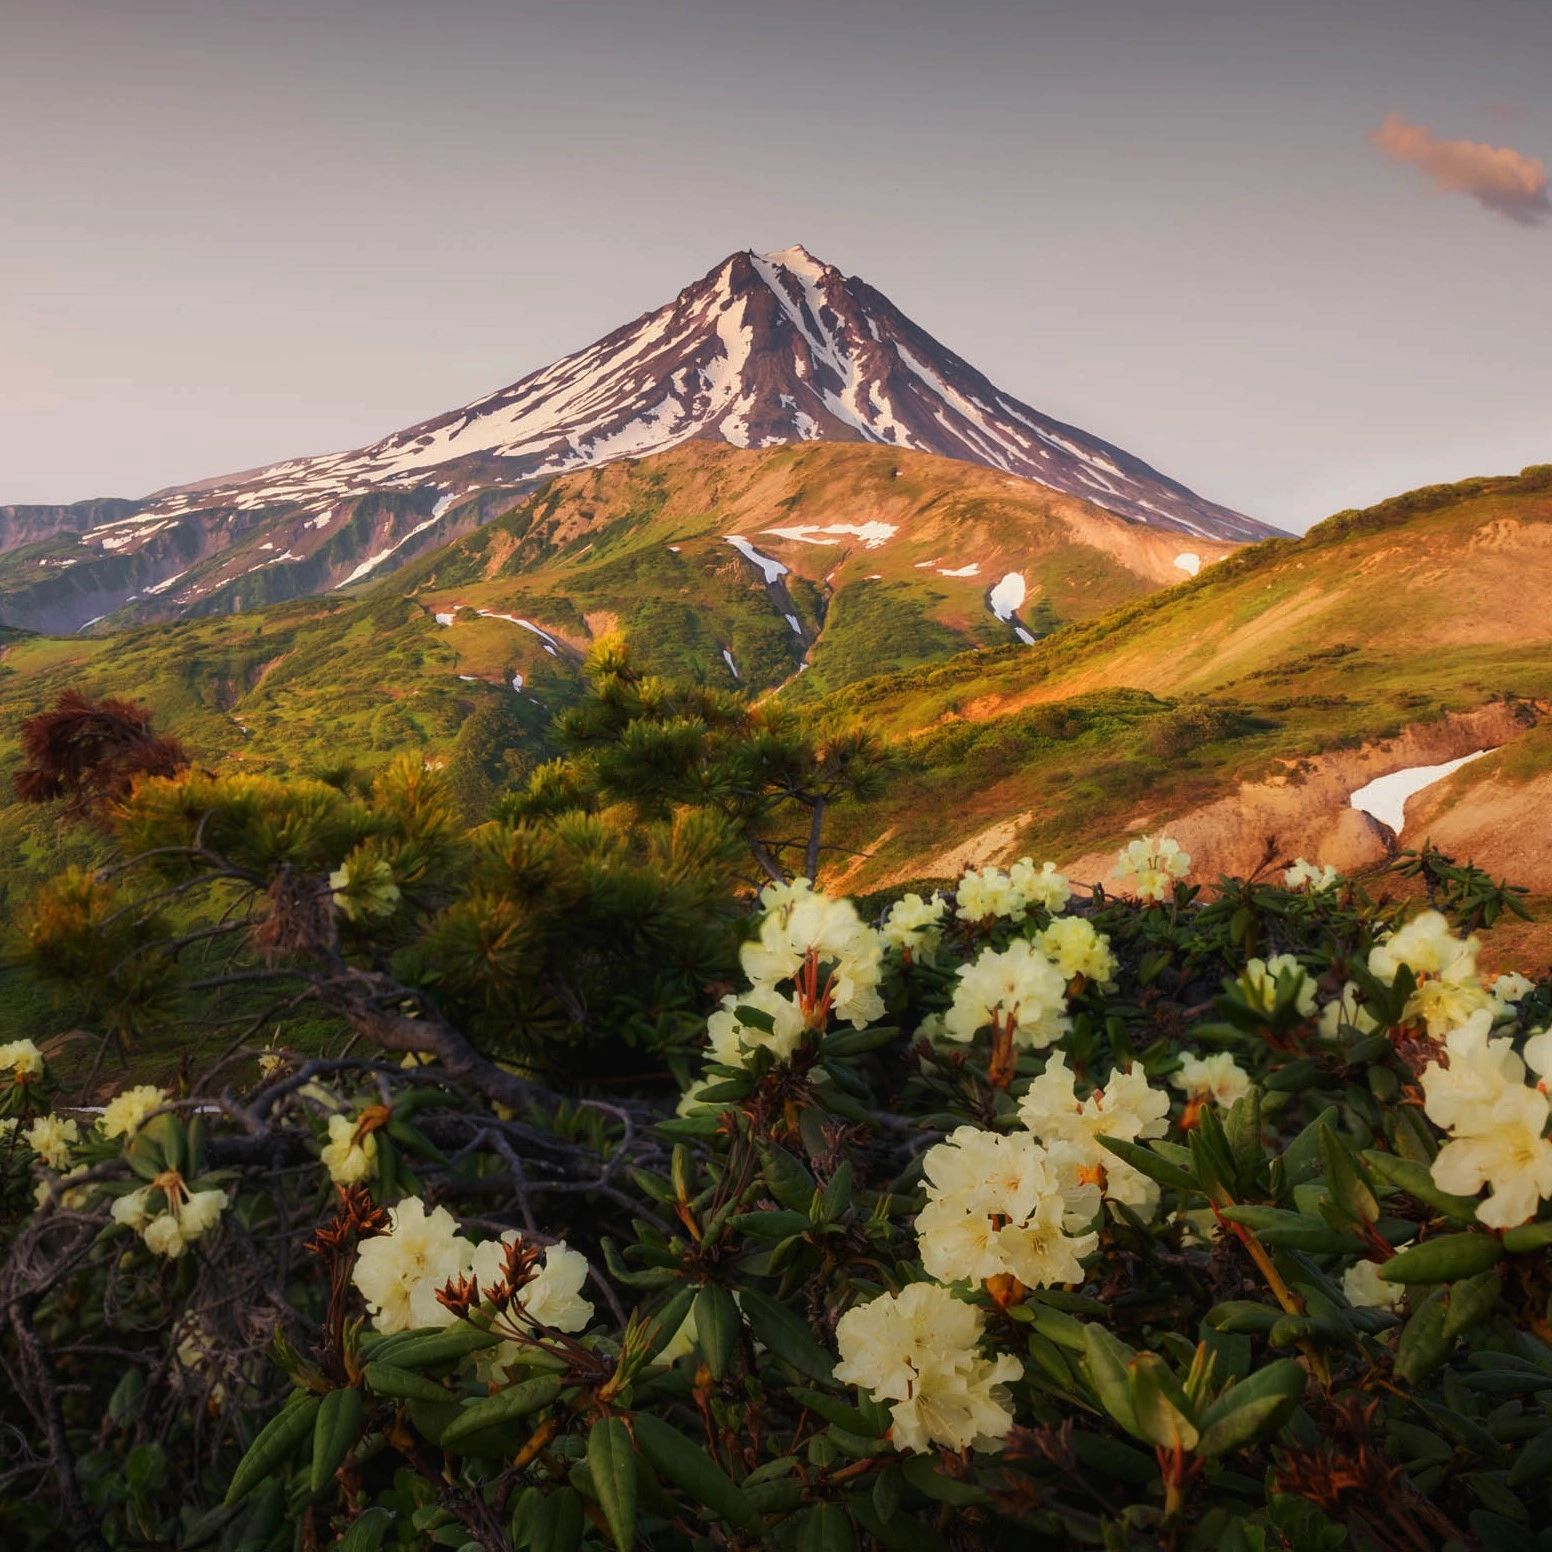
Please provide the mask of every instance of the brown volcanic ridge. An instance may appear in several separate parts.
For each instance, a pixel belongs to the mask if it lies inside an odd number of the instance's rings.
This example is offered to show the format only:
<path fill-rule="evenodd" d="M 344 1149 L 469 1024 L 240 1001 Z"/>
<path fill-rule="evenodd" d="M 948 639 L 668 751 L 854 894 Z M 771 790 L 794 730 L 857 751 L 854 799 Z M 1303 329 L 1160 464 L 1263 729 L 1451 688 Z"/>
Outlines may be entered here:
<path fill-rule="evenodd" d="M 812 442 L 870 443 L 949 458 L 1084 500 L 1139 526 L 1204 541 L 1247 543 L 1277 531 L 1212 502 L 1110 443 L 1040 412 L 1003 391 L 918 326 L 875 289 L 796 247 L 772 254 L 734 253 L 667 304 L 508 387 L 353 451 L 291 460 L 256 472 L 198 481 L 134 503 L 83 503 L 71 508 L 0 507 L 0 593 L 0 623 L 56 633 L 235 610 L 365 583 L 487 521 L 551 477 L 704 440 L 751 450 Z"/>

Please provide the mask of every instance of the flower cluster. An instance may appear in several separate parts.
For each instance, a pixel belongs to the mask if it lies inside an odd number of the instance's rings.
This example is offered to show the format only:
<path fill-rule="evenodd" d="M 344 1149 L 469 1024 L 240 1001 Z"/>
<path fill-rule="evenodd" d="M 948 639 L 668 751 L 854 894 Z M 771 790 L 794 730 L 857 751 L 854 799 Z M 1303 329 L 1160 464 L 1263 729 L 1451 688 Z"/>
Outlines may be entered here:
<path fill-rule="evenodd" d="M 892 905 L 879 932 L 884 945 L 917 961 L 930 959 L 941 940 L 943 919 L 947 910 L 947 900 L 936 892 L 929 901 L 914 893 L 908 893 Z"/>
<path fill-rule="evenodd" d="M 1044 1147 L 1031 1132 L 995 1133 L 966 1124 L 925 1154 L 923 1168 L 927 1183 L 927 1203 L 916 1219 L 919 1254 L 927 1274 L 946 1281 L 965 1278 L 977 1283 L 1008 1276 L 1029 1288 L 1082 1281 L 1081 1260 L 1097 1246 L 1097 1235 L 1089 1229 L 1100 1207 L 1101 1191 L 1087 1164 L 1086 1150 L 1063 1141 Z"/>
<path fill-rule="evenodd" d="M 1477 937 L 1457 938 L 1442 913 L 1430 910 L 1419 914 L 1371 950 L 1368 967 L 1373 975 L 1392 983 L 1403 965 L 1412 971 L 1418 982 L 1404 1009 L 1403 1021 L 1424 1023 L 1430 1038 L 1439 1039 L 1493 1001 L 1478 975 L 1477 957 L 1480 946 Z"/>
<path fill-rule="evenodd" d="M 166 1091 L 153 1085 L 140 1085 L 125 1090 L 107 1103 L 99 1124 L 103 1135 L 108 1138 L 123 1136 L 127 1140 L 131 1139 L 150 1115 L 164 1105 L 168 1098 Z"/>
<path fill-rule="evenodd" d="M 1336 887 L 1341 882 L 1341 874 L 1331 865 L 1321 866 L 1300 857 L 1284 872 L 1285 886 L 1290 890 L 1302 890 L 1312 894 L 1321 893 Z"/>
<path fill-rule="evenodd" d="M 1170 1078 L 1171 1083 L 1184 1091 L 1189 1102 L 1198 1105 L 1211 1101 L 1226 1110 L 1249 1091 L 1251 1080 L 1229 1052 L 1220 1052 L 1204 1057 L 1187 1052 L 1182 1054 L 1178 1069 Z"/>
<path fill-rule="evenodd" d="M 979 923 L 1002 917 L 1015 922 L 1022 922 L 1031 907 L 1038 906 L 1055 916 L 1064 910 L 1071 896 L 1071 885 L 1050 860 L 1038 866 L 1026 856 L 1006 871 L 993 867 L 965 872 L 955 889 L 956 915 L 964 921 Z"/>
<path fill-rule="evenodd" d="M 1341 1030 L 1347 1028 L 1359 1034 L 1370 1034 L 1378 1028 L 1378 1022 L 1366 1008 L 1361 1000 L 1361 990 L 1355 981 L 1345 982 L 1340 996 L 1321 1007 L 1318 1023 L 1319 1034 L 1326 1040 L 1337 1039 Z"/>
<path fill-rule="evenodd" d="M 476 1244 L 464 1237 L 456 1219 L 440 1205 L 428 1213 L 420 1198 L 406 1198 L 390 1211 L 388 1232 L 361 1243 L 351 1279 L 365 1300 L 375 1329 L 385 1333 L 426 1326 L 447 1326 L 456 1318 L 453 1311 L 437 1297 L 449 1282 L 472 1278 L 488 1290 L 502 1279 L 507 1247 L 522 1242 L 518 1231 L 509 1231 L 499 1239 Z M 585 1257 L 560 1243 L 545 1248 L 542 1267 L 521 1289 L 521 1312 L 529 1323 L 567 1332 L 581 1330 L 592 1318 L 593 1306 L 579 1294 L 588 1270 Z"/>
<path fill-rule="evenodd" d="M 111 1208 L 112 1219 L 140 1234 L 148 1250 L 173 1260 L 185 1255 L 188 1245 L 214 1228 L 228 1204 L 225 1191 L 219 1188 L 191 1191 L 177 1171 L 167 1170 L 150 1184 L 115 1198 Z M 153 1198 L 159 1198 L 161 1206 L 153 1206 Z"/>
<path fill-rule="evenodd" d="M 879 988 L 883 968 L 883 944 L 879 933 L 862 921 L 850 899 L 833 900 L 814 890 L 805 878 L 765 888 L 760 897 L 764 910 L 757 939 L 743 945 L 739 958 L 751 988 L 747 993 L 729 995 L 707 1023 L 713 1059 L 726 1065 L 742 1065 L 759 1048 L 769 1048 L 778 1059 L 789 1059 L 807 1033 L 822 1031 L 832 1015 L 860 1029 L 881 1017 L 885 1009 Z M 740 1010 L 752 1010 L 759 1016 L 752 1021 L 740 1015 Z"/>
<path fill-rule="evenodd" d="M 916 1283 L 848 1310 L 836 1325 L 836 1338 L 842 1359 L 833 1372 L 839 1381 L 867 1388 L 875 1398 L 891 1402 L 891 1440 L 897 1450 L 923 1452 L 932 1448 L 996 1450 L 1014 1422 L 1005 1385 L 1022 1375 L 1022 1363 L 1009 1353 L 987 1361 L 978 1351 L 984 1323 L 982 1313 L 937 1284 Z"/>
<path fill-rule="evenodd" d="M 1112 876 L 1125 889 L 1144 901 L 1162 901 L 1170 897 L 1174 880 L 1184 877 L 1190 870 L 1192 860 L 1173 837 L 1145 835 L 1130 843 L 1117 854 L 1117 862 Z"/>
<path fill-rule="evenodd" d="M 1119 966 L 1107 937 L 1098 931 L 1087 918 L 1079 916 L 1062 916 L 1052 921 L 1046 928 L 1035 934 L 1034 943 L 1057 967 L 1070 982 L 1079 977 L 1105 991 L 1113 990 Z"/>
<path fill-rule="evenodd" d="M 1074 1074 L 1066 1065 L 1066 1054 L 1059 1050 L 1050 1057 L 1043 1073 L 1032 1081 L 1020 1105 L 1019 1118 L 1032 1134 L 1050 1149 L 1062 1143 L 1080 1158 L 1080 1179 L 1100 1181 L 1104 1196 L 1150 1215 L 1159 1198 L 1158 1184 L 1104 1148 L 1098 1140 L 1102 1135 L 1128 1142 L 1163 1136 L 1167 1132 L 1170 1103 L 1167 1093 L 1150 1086 L 1140 1068 L 1115 1069 L 1105 1085 L 1080 1102 L 1076 1093 Z"/>
<path fill-rule="evenodd" d="M 1552 1075 L 1552 1031 L 1531 1037 L 1518 1055 L 1509 1036 L 1492 1036 L 1492 1010 L 1480 1009 L 1444 1037 L 1444 1061 L 1431 1061 L 1421 1076 L 1427 1117 L 1450 1134 L 1432 1164 L 1432 1177 L 1441 1190 L 1470 1197 L 1487 1186 L 1491 1193 L 1476 1209 L 1479 1221 L 1502 1230 L 1527 1222 L 1537 1212 L 1539 1200 L 1552 1197 L 1552 1142 L 1547 1136 L 1550 1103 L 1543 1084 L 1526 1083 L 1527 1064 L 1543 1081 Z"/>
<path fill-rule="evenodd" d="M 76 1120 L 47 1113 L 34 1119 L 24 1134 L 29 1147 L 47 1167 L 60 1173 L 69 1167 L 71 1156 L 71 1146 L 80 1142 L 79 1126 Z"/>
<path fill-rule="evenodd" d="M 18 1084 L 40 1080 L 44 1073 L 44 1059 L 41 1052 L 32 1040 L 24 1038 L 0 1044 L 0 1074 L 9 1074 L 9 1081 Z"/>
<path fill-rule="evenodd" d="M 1034 943 L 1017 938 L 1004 950 L 984 949 L 974 962 L 960 967 L 951 1005 L 944 1018 L 944 1033 L 951 1039 L 967 1043 L 986 1026 L 1004 1022 L 1011 1030 L 1012 1044 L 1039 1049 L 1049 1045 L 1071 1026 L 1066 1014 L 1067 977 Z"/>

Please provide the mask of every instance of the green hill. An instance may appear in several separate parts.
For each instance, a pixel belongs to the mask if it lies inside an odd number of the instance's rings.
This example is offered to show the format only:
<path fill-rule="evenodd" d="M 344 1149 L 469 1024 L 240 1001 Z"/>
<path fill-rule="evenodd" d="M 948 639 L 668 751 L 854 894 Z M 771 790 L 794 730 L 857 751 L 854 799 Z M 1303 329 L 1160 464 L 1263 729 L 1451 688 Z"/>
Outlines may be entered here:
<path fill-rule="evenodd" d="M 943 871 L 952 860 L 996 860 L 1030 851 L 1099 870 L 1104 852 L 1138 829 L 1168 824 L 1196 845 L 1201 874 L 1252 867 L 1271 837 L 1287 853 L 1325 846 L 1340 865 L 1383 853 L 1387 838 L 1346 811 L 1349 792 L 1374 776 L 1503 744 L 1504 748 L 1452 778 L 1453 812 L 1470 809 L 1469 791 L 1490 777 L 1532 806 L 1488 833 L 1457 822 L 1456 835 L 1502 872 L 1529 865 L 1537 888 L 1552 892 L 1552 861 L 1535 848 L 1535 782 L 1552 763 L 1545 735 L 1520 742 L 1552 699 L 1552 467 L 1535 467 L 1519 475 L 1430 488 L 1327 520 L 1302 540 L 1269 540 L 1205 570 L 1196 579 L 1059 631 L 1035 646 L 958 657 L 950 663 L 863 681 L 833 694 L 826 703 L 900 739 L 906 768 L 887 800 L 838 839 L 866 857 L 843 870 L 850 888 Z M 1499 792 L 1501 815 L 1520 810 Z"/>
<path fill-rule="evenodd" d="M 10 631 L 0 638 L 0 765 L 15 765 L 17 728 L 68 685 L 141 700 L 209 766 L 232 762 L 283 774 L 353 762 L 368 768 L 407 748 L 450 762 L 471 813 L 548 754 L 548 722 L 579 693 L 579 659 L 596 634 L 623 627 L 643 667 L 678 679 L 809 696 L 888 669 L 943 661 L 965 648 L 1013 641 L 1015 622 L 1036 635 L 1178 580 L 1181 536 L 1144 528 L 1046 488 L 965 463 L 869 445 L 816 443 L 754 452 L 697 442 L 667 453 L 558 480 L 476 532 L 408 565 L 373 587 L 272 605 L 260 610 L 151 624 L 105 636 L 51 638 Z M 24 896 L 39 873 L 89 849 L 90 842 L 43 814 L 0 803 L 0 909 Z M 987 607 L 987 588 L 1014 569 L 1027 579 L 1026 604 L 1007 621 Z M 735 535 L 787 568 L 774 587 L 726 536 Z M 1202 559 L 1231 552 L 1226 544 L 1197 543 Z"/>

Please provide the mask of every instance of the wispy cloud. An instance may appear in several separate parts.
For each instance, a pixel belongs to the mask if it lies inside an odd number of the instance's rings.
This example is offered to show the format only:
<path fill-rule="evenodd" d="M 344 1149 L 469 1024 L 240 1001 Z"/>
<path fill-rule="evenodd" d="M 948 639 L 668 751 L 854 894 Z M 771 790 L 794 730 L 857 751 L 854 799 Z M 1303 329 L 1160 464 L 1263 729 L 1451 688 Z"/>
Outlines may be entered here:
<path fill-rule="evenodd" d="M 1397 163 L 1414 165 L 1443 192 L 1466 194 L 1491 211 L 1525 226 L 1552 222 L 1552 201 L 1549 197 L 1545 164 L 1508 147 L 1497 147 L 1470 141 L 1436 139 L 1425 126 L 1408 124 L 1397 114 L 1390 114 L 1370 136 L 1381 151 Z"/>

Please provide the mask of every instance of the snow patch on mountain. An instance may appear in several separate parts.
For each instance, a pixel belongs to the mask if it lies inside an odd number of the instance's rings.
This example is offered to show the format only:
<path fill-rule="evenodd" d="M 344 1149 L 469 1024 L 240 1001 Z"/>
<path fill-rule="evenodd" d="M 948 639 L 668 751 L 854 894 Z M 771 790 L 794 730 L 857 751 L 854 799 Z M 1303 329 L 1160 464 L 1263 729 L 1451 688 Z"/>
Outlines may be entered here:
<path fill-rule="evenodd" d="M 988 596 L 989 606 L 998 620 L 1008 621 L 1022 604 L 1026 595 L 1025 579 L 1020 572 L 1008 572 L 991 589 Z"/>
<path fill-rule="evenodd" d="M 735 253 L 671 302 L 510 386 L 359 450 L 279 463 L 255 475 L 168 493 L 147 505 L 147 517 L 220 505 L 241 510 L 288 503 L 314 507 L 310 527 L 326 527 L 342 498 L 419 479 L 437 489 L 436 517 L 450 509 L 454 492 L 492 484 L 528 487 L 547 476 L 619 458 L 645 456 L 699 436 L 751 448 L 814 440 L 871 441 L 976 462 L 1088 499 L 1141 523 L 1233 539 L 1262 537 L 1271 530 L 1210 503 L 1096 437 L 1050 419 L 1002 392 L 914 324 L 877 291 L 796 246 L 763 254 Z"/>
<path fill-rule="evenodd" d="M 781 562 L 760 552 L 745 538 L 738 536 L 724 536 L 726 542 L 732 546 L 743 556 L 760 569 L 767 585 L 772 585 L 782 576 L 788 574 L 789 568 Z"/>
<path fill-rule="evenodd" d="M 763 533 L 811 544 L 832 544 L 840 542 L 839 536 L 853 536 L 862 540 L 865 549 L 876 549 L 898 532 L 897 527 L 880 521 L 870 521 L 862 524 L 803 525 L 764 529 Z"/>

